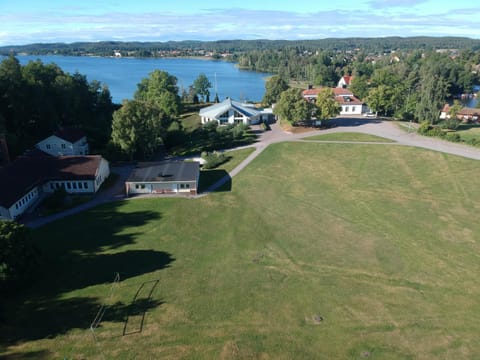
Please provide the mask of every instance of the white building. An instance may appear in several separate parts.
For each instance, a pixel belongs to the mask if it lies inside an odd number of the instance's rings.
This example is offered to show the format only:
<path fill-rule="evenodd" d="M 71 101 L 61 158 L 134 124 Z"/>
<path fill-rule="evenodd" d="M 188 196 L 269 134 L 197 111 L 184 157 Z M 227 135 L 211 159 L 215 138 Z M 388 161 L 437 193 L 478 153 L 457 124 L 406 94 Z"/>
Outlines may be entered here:
<path fill-rule="evenodd" d="M 361 115 L 369 112 L 369 108 L 349 90 L 345 88 L 332 88 L 336 102 L 341 106 L 341 111 L 339 115 Z M 303 91 L 303 97 L 309 101 L 315 102 L 318 97 L 318 94 L 326 88 L 312 88 Z"/>
<path fill-rule="evenodd" d="M 255 107 L 253 104 L 241 103 L 228 98 L 221 102 L 204 108 L 200 110 L 199 115 L 200 115 L 202 124 L 212 121 L 217 121 L 220 125 L 231 124 L 240 124 L 251 125 L 258 124 L 271 120 L 272 114 L 268 109 L 263 110 Z"/>
<path fill-rule="evenodd" d="M 95 194 L 110 173 L 108 162 L 100 156 L 69 156 L 53 157 L 34 150 L 30 154 L 19 158 L 0 170 L 0 219 L 15 219 L 29 209 L 35 207 L 46 194 L 52 193 L 57 189 L 63 188 L 67 193 L 76 194 Z"/>
<path fill-rule="evenodd" d="M 348 88 L 350 85 L 353 77 L 345 75 L 346 76 L 342 76 L 342 78 L 338 81 L 337 86 L 337 88 Z"/>
<path fill-rule="evenodd" d="M 196 195 L 198 190 L 199 177 L 200 171 L 199 172 L 200 163 L 195 161 L 165 161 L 154 163 L 141 163 L 133 171 L 125 183 L 127 196 L 138 194 L 168 194 L 191 195 Z"/>
<path fill-rule="evenodd" d="M 89 151 L 89 146 L 84 132 L 78 129 L 70 128 L 65 128 L 57 131 L 52 135 L 36 144 L 36 147 L 44 152 L 53 156 L 82 155 L 88 155 Z"/>

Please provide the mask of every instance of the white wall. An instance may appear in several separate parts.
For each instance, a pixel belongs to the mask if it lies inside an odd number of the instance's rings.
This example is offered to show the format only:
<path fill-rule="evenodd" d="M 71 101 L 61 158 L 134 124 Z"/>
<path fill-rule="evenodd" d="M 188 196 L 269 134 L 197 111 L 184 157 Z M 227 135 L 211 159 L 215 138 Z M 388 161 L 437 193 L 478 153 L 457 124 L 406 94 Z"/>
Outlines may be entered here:
<path fill-rule="evenodd" d="M 363 107 L 364 106 L 355 104 L 356 105 L 348 104 L 342 104 L 341 107 L 342 108 L 340 114 L 341 115 L 361 115 L 363 112 Z"/>
<path fill-rule="evenodd" d="M 108 178 L 110 174 L 110 170 L 108 161 L 102 158 L 99 167 L 97 171 L 95 182 L 95 192 L 97 192 L 100 187 L 107 178 Z"/>
<path fill-rule="evenodd" d="M 55 181 L 56 180 L 47 182 L 43 186 L 43 191 L 47 193 L 53 193 L 57 189 L 64 188 L 67 193 L 71 193 L 86 194 L 95 192 L 95 184 L 94 180 L 65 180 L 59 181 L 61 180 Z"/>
<path fill-rule="evenodd" d="M 53 156 L 72 155 L 87 155 L 89 151 L 88 144 L 85 137 L 81 138 L 77 142 L 73 143 L 69 142 L 54 135 L 53 135 L 37 143 L 36 147 L 41 150 Z"/>
<path fill-rule="evenodd" d="M 9 215 L 10 219 L 14 219 L 25 212 L 40 196 L 40 187 L 35 187 L 27 193 L 11 206 L 8 210 Z"/>

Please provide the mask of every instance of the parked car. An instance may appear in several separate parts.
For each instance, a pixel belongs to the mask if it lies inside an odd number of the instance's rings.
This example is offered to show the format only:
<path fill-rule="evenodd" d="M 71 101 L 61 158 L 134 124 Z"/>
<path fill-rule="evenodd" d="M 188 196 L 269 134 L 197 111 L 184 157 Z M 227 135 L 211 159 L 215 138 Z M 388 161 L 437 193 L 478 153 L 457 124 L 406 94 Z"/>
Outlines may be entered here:
<path fill-rule="evenodd" d="M 363 116 L 366 117 L 372 118 L 376 118 L 376 113 L 370 112 L 366 112 L 368 113 L 364 113 Z"/>

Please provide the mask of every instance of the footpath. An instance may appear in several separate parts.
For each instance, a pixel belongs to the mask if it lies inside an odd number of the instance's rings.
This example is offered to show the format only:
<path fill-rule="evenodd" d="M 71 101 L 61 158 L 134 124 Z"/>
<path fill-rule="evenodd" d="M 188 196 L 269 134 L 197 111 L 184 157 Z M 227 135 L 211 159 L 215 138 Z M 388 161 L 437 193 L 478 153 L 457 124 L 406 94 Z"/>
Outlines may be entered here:
<path fill-rule="evenodd" d="M 252 148 L 256 149 L 227 175 L 213 184 L 205 191 L 196 197 L 202 197 L 214 191 L 237 175 L 246 167 L 271 144 L 288 141 L 300 141 L 307 137 L 332 133 L 353 132 L 375 135 L 394 141 L 390 143 L 370 143 L 375 145 L 394 146 L 413 146 L 478 160 L 480 160 L 480 148 L 449 142 L 436 138 L 422 136 L 402 129 L 394 122 L 374 119 L 352 118 L 334 119 L 336 126 L 330 129 L 314 130 L 298 133 L 291 133 L 283 131 L 278 124 L 271 124 L 271 130 L 261 133 L 257 142 L 241 148 Z M 63 212 L 49 216 L 38 218 L 29 218 L 24 221 L 28 227 L 36 228 L 61 218 L 75 214 L 107 202 L 125 199 L 124 182 L 134 167 L 130 165 L 121 167 L 112 168 L 112 171 L 119 175 L 114 185 L 109 188 L 99 192 L 95 198 L 89 202 Z M 353 143 L 370 144 L 363 142 L 340 141 L 335 141 L 335 143 L 355 144 Z M 311 141 L 328 143 L 333 141 L 311 140 Z"/>

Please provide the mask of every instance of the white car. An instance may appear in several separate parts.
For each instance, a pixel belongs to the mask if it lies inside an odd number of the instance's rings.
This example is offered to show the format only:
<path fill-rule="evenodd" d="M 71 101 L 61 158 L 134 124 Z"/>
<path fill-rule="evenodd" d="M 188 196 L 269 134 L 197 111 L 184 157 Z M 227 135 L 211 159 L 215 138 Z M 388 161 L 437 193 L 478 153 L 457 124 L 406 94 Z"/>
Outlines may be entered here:
<path fill-rule="evenodd" d="M 363 116 L 366 117 L 372 118 L 376 118 L 376 113 L 370 112 L 366 112 L 368 113 L 364 113 Z"/>

